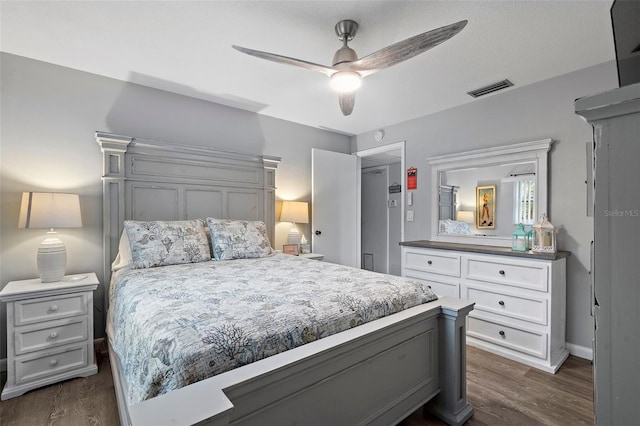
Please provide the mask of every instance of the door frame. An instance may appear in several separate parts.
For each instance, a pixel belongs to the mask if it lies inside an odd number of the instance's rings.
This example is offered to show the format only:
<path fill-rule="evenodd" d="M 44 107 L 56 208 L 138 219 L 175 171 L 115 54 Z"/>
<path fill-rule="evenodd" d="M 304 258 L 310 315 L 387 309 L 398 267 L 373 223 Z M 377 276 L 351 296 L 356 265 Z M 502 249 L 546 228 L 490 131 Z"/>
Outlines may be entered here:
<path fill-rule="evenodd" d="M 392 151 L 400 149 L 401 165 L 401 184 L 404 188 L 402 189 L 400 198 L 401 210 L 401 228 L 400 241 L 404 241 L 405 229 L 405 209 L 406 181 L 404 178 L 404 174 L 406 169 L 405 156 L 406 141 L 401 141 L 359 151 L 352 153 L 360 158 Z M 357 225 L 360 250 L 359 256 L 362 257 L 361 240 L 361 226 L 362 228 L 360 207 L 361 201 L 361 185 L 359 182 L 358 197 L 358 206 Z M 387 271 L 389 268 L 389 248 L 387 243 Z M 387 223 L 387 240 L 389 240 L 389 226 Z M 362 167 L 359 174 L 361 177 Z"/>

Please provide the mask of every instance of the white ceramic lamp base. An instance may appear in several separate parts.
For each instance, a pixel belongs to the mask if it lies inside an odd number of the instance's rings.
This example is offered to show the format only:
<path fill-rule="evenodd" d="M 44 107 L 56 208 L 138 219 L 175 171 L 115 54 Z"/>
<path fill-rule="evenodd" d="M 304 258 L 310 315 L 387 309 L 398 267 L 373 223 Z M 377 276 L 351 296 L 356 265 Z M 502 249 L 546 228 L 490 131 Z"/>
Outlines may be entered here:
<path fill-rule="evenodd" d="M 291 228 L 288 234 L 288 244 L 300 244 L 300 242 L 302 235 L 297 228 L 295 224 L 291 227 Z"/>
<path fill-rule="evenodd" d="M 65 275 L 66 263 L 66 249 L 64 243 L 52 233 L 48 233 L 48 237 L 39 245 L 37 256 L 37 261 L 38 271 L 42 282 L 45 283 L 60 281 Z"/>

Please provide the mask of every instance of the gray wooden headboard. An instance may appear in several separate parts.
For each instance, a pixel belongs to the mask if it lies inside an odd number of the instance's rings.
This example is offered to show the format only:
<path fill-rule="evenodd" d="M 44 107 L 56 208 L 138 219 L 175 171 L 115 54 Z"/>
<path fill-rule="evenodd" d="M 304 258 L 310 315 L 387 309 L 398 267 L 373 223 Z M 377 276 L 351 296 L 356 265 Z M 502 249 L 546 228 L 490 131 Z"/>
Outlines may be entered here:
<path fill-rule="evenodd" d="M 103 216 L 104 281 L 108 286 L 110 279 L 111 265 L 117 253 L 124 220 L 180 220 L 211 217 L 226 219 L 263 220 L 266 224 L 270 241 L 274 246 L 275 210 L 275 170 L 280 161 L 279 157 L 258 156 L 220 151 L 206 147 L 184 145 L 118 135 L 97 131 L 94 135 L 103 152 Z"/>

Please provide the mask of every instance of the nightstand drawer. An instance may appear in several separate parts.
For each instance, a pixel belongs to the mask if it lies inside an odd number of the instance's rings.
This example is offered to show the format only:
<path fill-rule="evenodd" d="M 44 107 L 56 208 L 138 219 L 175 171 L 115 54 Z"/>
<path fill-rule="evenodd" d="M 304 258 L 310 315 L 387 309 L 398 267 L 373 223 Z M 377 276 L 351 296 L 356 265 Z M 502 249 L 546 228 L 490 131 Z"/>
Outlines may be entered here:
<path fill-rule="evenodd" d="M 460 277 L 460 256 L 455 254 L 447 254 L 442 252 L 430 251 L 406 250 L 404 254 L 403 265 L 404 268 L 427 272 L 431 273 L 456 277 Z"/>
<path fill-rule="evenodd" d="M 15 355 L 21 355 L 25 353 L 56 347 L 61 345 L 79 342 L 86 341 L 88 337 L 88 323 L 86 315 L 77 317 L 28 326 L 20 327 L 14 330 L 15 346 Z M 46 324 L 45 328 L 41 327 Z"/>
<path fill-rule="evenodd" d="M 87 344 L 73 348 L 68 348 L 58 352 L 47 352 L 47 354 L 28 358 L 24 357 L 15 359 L 16 383 L 31 381 L 62 373 L 71 370 L 81 368 L 88 365 L 87 354 Z"/>
<path fill-rule="evenodd" d="M 468 319 L 468 328 L 467 335 L 512 349 L 524 353 L 541 358 L 546 358 L 547 346 L 547 335 L 543 333 L 538 333 L 531 331 L 519 329 L 469 316 Z"/>
<path fill-rule="evenodd" d="M 506 316 L 542 325 L 547 325 L 548 312 L 546 299 L 541 299 L 525 297 L 515 294 L 509 294 L 471 286 L 465 286 L 461 297 L 467 299 L 476 303 L 475 309 L 479 311 L 484 311 Z"/>
<path fill-rule="evenodd" d="M 548 269 L 546 265 L 532 262 L 496 262 L 486 258 L 476 258 L 468 257 L 466 268 L 467 273 L 466 278 L 481 281 L 508 285 L 545 292 L 548 290 Z"/>
<path fill-rule="evenodd" d="M 15 308 L 15 325 L 17 326 L 44 321 L 48 321 L 83 314 L 87 314 L 87 293 L 76 293 L 70 295 L 56 296 L 26 300 L 22 300 L 14 302 Z"/>

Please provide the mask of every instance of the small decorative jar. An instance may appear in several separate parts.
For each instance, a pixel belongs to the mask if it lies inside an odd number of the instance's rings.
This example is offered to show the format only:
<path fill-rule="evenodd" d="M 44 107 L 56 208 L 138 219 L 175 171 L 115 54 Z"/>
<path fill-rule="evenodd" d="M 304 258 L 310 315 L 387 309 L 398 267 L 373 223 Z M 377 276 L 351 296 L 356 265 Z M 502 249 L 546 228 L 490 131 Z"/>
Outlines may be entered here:
<path fill-rule="evenodd" d="M 533 236 L 532 252 L 549 253 L 556 253 L 556 229 L 548 220 L 546 214 L 543 214 L 538 222 L 532 226 Z"/>
<path fill-rule="evenodd" d="M 512 251 L 519 251 L 523 252 L 528 251 L 529 241 L 529 237 L 528 233 L 524 230 L 524 226 L 520 223 L 517 227 L 516 231 L 513 232 L 512 237 Z"/>

